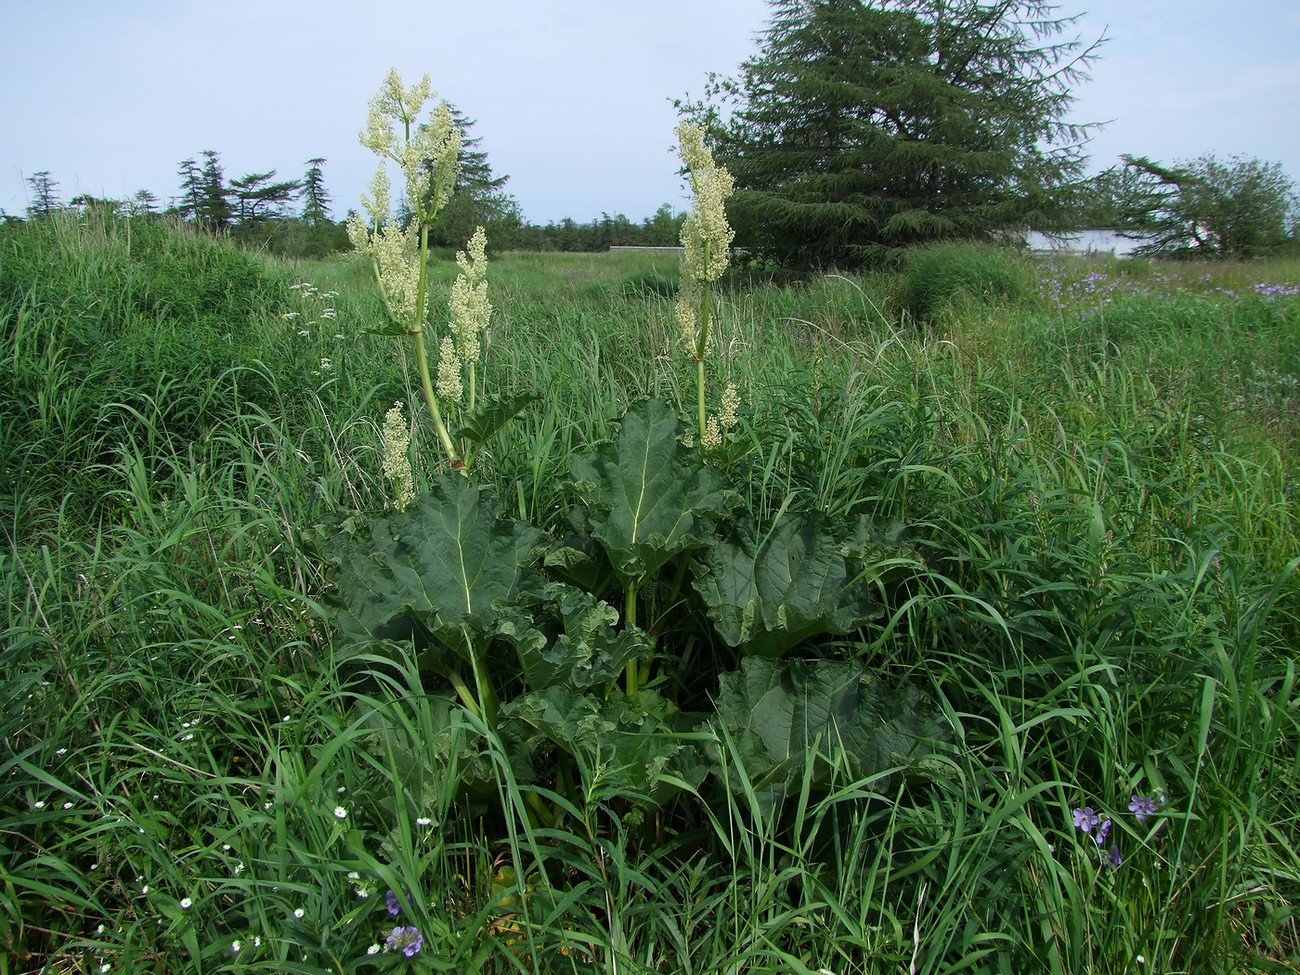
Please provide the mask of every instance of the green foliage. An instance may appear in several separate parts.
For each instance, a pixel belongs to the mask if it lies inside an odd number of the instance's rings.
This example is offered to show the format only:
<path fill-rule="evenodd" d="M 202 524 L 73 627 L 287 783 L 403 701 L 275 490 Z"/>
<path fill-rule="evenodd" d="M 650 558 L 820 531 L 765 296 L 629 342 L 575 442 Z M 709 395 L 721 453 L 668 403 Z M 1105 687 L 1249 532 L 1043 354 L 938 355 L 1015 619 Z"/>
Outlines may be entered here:
<path fill-rule="evenodd" d="M 491 435 L 471 483 L 433 463 L 415 476 L 432 487 L 414 524 L 385 512 L 376 426 L 394 397 L 412 395 L 377 339 L 332 340 L 337 322 L 372 320 L 377 301 L 349 262 L 311 266 L 319 291 L 251 280 L 257 301 L 219 303 L 266 384 L 268 410 L 209 385 L 214 408 L 198 439 L 179 443 L 150 411 L 101 425 L 78 406 L 110 375 L 43 338 L 105 322 L 143 346 L 158 316 L 116 314 L 148 282 L 120 257 L 123 240 L 92 213 L 0 229 L 5 284 L 21 257 L 25 290 L 0 302 L 0 741 L 0 969 L 133 972 L 354 971 L 429 967 L 483 973 L 600 970 L 698 972 L 1238 972 L 1283 970 L 1300 955 L 1296 920 L 1300 605 L 1295 508 L 1300 271 L 1284 260 L 1230 266 L 1080 261 L 1033 265 L 1036 281 L 1024 301 L 966 302 L 935 331 L 901 328 L 886 299 L 904 278 L 881 274 L 718 289 L 719 360 L 742 389 L 740 436 L 710 460 L 733 502 L 637 588 L 637 626 L 591 520 L 616 510 L 600 485 L 627 485 L 616 417 L 645 433 L 659 432 L 647 396 L 688 408 L 691 363 L 670 358 L 678 332 L 662 299 L 609 296 L 655 255 L 503 256 L 491 268 L 501 311 L 491 352 L 502 397 L 545 390 L 540 403 Z M 470 667 L 427 634 L 397 641 L 345 640 L 321 597 L 346 598 L 309 539 L 316 523 L 351 524 L 356 573 L 381 521 L 395 556 L 376 601 L 426 606 L 463 588 L 501 705 L 495 729 L 467 708 L 440 667 Z M 835 539 L 862 625 L 810 636 L 777 660 L 731 648 L 713 623 L 720 607 L 687 583 L 752 560 L 754 620 L 838 571 L 823 534 Z M 162 359 L 153 380 L 179 402 L 199 400 L 181 360 Z M 367 952 L 400 925 L 422 932 L 421 953 Z M 480 577 L 428 558 L 479 540 Z M 1112 823 L 1105 848 L 1071 821 L 1086 806 Z M 177 262 L 215 243 L 184 234 L 159 248 Z M 519 558 L 515 532 L 573 561 Z M 573 458 L 604 473 L 580 493 L 570 479 Z M 1157 810 L 1140 821 L 1128 806 L 1148 796 Z M 643 680 L 633 695 L 623 685 L 632 662 Z"/>
<path fill-rule="evenodd" d="M 792 266 L 853 267 L 882 262 L 898 249 L 945 238 L 985 237 L 992 231 L 1025 223 L 1048 228 L 1068 218 L 1057 197 L 1058 187 L 1077 174 L 1082 162 L 1078 129 L 1062 122 L 1072 100 L 1071 86 L 1081 80 L 1098 44 L 1055 40 L 1072 21 L 1055 15 L 1054 5 L 1028 0 L 939 2 L 935 0 L 874 0 L 870 2 L 773 0 L 774 13 L 758 54 L 744 64 L 740 78 L 715 85 L 711 94 L 722 104 L 687 106 L 696 117 L 712 122 L 717 158 L 735 176 L 737 191 L 730 209 L 739 245 Z"/>
<path fill-rule="evenodd" d="M 759 534 L 754 524 L 737 524 L 734 536 L 711 547 L 704 561 L 705 570 L 695 584 L 722 638 L 730 646 L 741 647 L 746 655 L 780 657 L 814 637 L 826 634 L 847 635 L 884 611 L 853 583 L 840 543 L 818 515 L 801 516 L 785 514 Z"/>
<path fill-rule="evenodd" d="M 1291 180 L 1278 164 L 1234 156 L 1226 163 L 1209 154 L 1168 168 L 1145 158 L 1124 156 L 1125 179 L 1118 191 L 1119 226 L 1146 241 L 1142 248 L 1146 253 L 1216 258 L 1251 258 L 1267 254 L 1295 237 L 1300 215 L 1300 203 Z"/>
<path fill-rule="evenodd" d="M 914 319 L 925 322 L 934 320 L 948 304 L 962 298 L 1016 302 L 1027 294 L 1028 268 L 1012 254 L 995 246 L 966 243 L 947 243 L 920 249 L 909 255 L 906 266 L 903 305 Z"/>
<path fill-rule="evenodd" d="M 874 788 L 887 788 L 887 775 L 914 765 L 940 742 L 942 721 L 917 689 L 892 689 L 868 676 L 863 663 L 822 659 L 814 662 L 745 659 L 739 672 L 724 674 L 720 681 L 717 724 L 747 778 L 747 789 L 769 807 L 787 793 L 798 791 L 801 783 L 823 788 L 837 777 L 870 782 Z"/>
<path fill-rule="evenodd" d="M 712 522 L 725 513 L 725 481 L 701 460 L 698 452 L 684 447 L 678 440 L 680 424 L 670 407 L 661 401 L 649 400 L 633 405 L 621 421 L 615 441 L 597 446 L 592 457 L 575 457 L 571 466 L 577 492 L 586 505 L 592 537 L 598 542 L 623 586 L 635 586 L 652 575 L 678 554 L 702 546 L 711 534 Z"/>

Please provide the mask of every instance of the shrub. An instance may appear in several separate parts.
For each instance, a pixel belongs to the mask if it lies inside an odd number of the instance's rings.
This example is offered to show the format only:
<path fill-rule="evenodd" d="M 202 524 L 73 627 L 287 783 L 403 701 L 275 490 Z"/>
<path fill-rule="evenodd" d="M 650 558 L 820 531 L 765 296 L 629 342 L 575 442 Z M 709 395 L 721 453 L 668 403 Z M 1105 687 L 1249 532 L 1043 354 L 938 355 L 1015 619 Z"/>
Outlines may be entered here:
<path fill-rule="evenodd" d="M 1027 288 L 1028 276 L 1022 263 L 1007 250 L 994 246 L 963 242 L 949 242 L 915 251 L 907 263 L 904 274 L 902 305 L 917 321 L 932 321 L 951 303 L 963 296 L 978 299 L 1000 298 L 1015 301 L 1023 297 Z"/>

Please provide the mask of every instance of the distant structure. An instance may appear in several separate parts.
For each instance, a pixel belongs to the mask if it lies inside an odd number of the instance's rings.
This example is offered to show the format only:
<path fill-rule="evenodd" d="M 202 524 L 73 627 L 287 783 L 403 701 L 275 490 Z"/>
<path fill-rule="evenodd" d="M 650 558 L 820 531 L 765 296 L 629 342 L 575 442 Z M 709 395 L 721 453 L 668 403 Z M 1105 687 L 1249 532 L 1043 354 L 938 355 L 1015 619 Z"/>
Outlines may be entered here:
<path fill-rule="evenodd" d="M 1110 255 L 1116 257 L 1127 257 L 1144 244 L 1144 240 L 1121 236 L 1118 231 L 1108 228 L 1099 228 L 1052 234 L 1030 230 L 1026 236 L 1026 243 L 1031 252 L 1076 255 Z"/>

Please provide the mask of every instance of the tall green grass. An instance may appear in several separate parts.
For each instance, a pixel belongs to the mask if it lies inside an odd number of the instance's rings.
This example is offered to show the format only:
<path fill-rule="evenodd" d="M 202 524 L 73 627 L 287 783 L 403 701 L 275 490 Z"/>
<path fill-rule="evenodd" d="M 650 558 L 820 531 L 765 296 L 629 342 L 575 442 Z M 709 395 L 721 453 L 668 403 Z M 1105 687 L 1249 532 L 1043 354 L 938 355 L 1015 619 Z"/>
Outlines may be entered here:
<path fill-rule="evenodd" d="M 4 616 L 0 620 L 0 972 L 357 971 L 418 965 L 455 972 L 1290 972 L 1298 966 L 1300 704 L 1293 649 L 1300 643 L 1292 387 L 1300 299 L 1249 294 L 1253 270 L 1103 263 L 1017 268 L 1038 280 L 1014 292 L 975 288 L 932 306 L 924 328 L 898 312 L 904 277 L 830 277 L 783 287 L 738 280 L 719 292 L 716 370 L 742 389 L 742 431 L 718 455 L 750 511 L 811 510 L 886 535 L 908 555 L 873 582 L 887 614 L 820 652 L 864 660 L 883 681 L 922 689 L 942 712 L 949 743 L 865 780 L 850 775 L 830 740 L 784 800 L 771 802 L 722 728 L 700 726 L 695 743 L 717 759 L 698 782 L 665 782 L 676 798 L 645 813 L 600 763 L 581 763 L 571 789 L 520 777 L 511 749 L 401 654 L 335 665 L 320 543 L 336 525 L 384 510 L 378 427 L 393 399 L 415 401 L 397 349 L 362 331 L 378 310 L 354 264 L 276 266 L 158 224 L 50 221 L 3 231 L 0 356 Z M 673 321 L 667 256 L 502 255 L 489 271 L 497 311 L 484 367 L 502 392 L 540 390 L 544 398 L 493 441 L 478 471 L 520 517 L 556 534 L 565 530 L 570 456 L 606 436 L 629 402 L 653 394 L 688 410 L 694 382 Z M 414 959 L 379 950 L 394 926 L 418 927 L 425 945 Z M 1114 823 L 1104 848 L 1073 826 L 1072 811 L 1089 806 Z M 1128 812 L 1135 794 L 1165 800 L 1147 820 Z M 1300 268 L 1267 267 L 1259 281 L 1294 281 Z M 814 764 L 838 770 L 815 785 Z"/>

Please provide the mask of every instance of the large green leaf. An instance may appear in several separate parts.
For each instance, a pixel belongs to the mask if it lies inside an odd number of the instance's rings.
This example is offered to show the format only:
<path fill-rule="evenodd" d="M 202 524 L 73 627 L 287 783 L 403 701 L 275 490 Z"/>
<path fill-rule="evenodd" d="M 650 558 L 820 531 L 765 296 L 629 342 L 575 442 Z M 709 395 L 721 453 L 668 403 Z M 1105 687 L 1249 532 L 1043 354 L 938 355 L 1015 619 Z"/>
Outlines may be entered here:
<path fill-rule="evenodd" d="M 678 553 L 700 547 L 710 537 L 713 520 L 726 511 L 726 484 L 721 474 L 702 463 L 697 451 L 686 448 L 678 440 L 679 420 L 664 402 L 647 399 L 633 405 L 622 420 L 615 441 L 597 446 L 591 456 L 576 456 L 570 464 L 576 487 L 589 509 L 592 534 L 603 547 L 623 586 L 635 586 Z"/>
<path fill-rule="evenodd" d="M 484 397 L 478 404 L 473 412 L 464 417 L 455 435 L 459 439 L 468 440 L 476 446 L 481 446 L 533 402 L 541 398 L 536 392 L 526 392 L 509 396 Z"/>
<path fill-rule="evenodd" d="M 819 516 L 783 514 L 761 537 L 750 523 L 738 526 L 733 536 L 711 547 L 695 583 L 721 638 L 747 655 L 779 656 L 818 634 L 846 634 L 883 611 L 861 584 L 850 585 L 848 569 L 840 545 Z"/>
<path fill-rule="evenodd" d="M 518 605 L 502 611 L 496 634 L 515 648 L 524 685 L 529 691 L 560 686 L 579 692 L 611 683 L 620 675 L 629 661 L 644 656 L 651 647 L 650 636 L 638 627 L 618 627 L 620 613 L 607 603 L 586 592 L 561 583 L 549 583 L 535 599 L 523 600 Z M 558 628 L 549 624 L 558 619 Z"/>
<path fill-rule="evenodd" d="M 527 524 L 501 519 L 499 506 L 487 492 L 462 476 L 445 476 L 405 512 L 373 522 L 367 536 L 340 544 L 331 551 L 338 563 L 335 574 L 337 611 L 336 622 L 345 645 L 387 639 L 432 638 L 461 656 L 494 631 L 499 607 L 515 596 L 531 578 L 529 567 L 541 555 L 541 532 Z"/>
<path fill-rule="evenodd" d="M 598 770 L 604 785 L 639 801 L 660 802 L 675 790 L 662 779 L 665 774 L 694 785 L 703 780 L 705 770 L 693 737 L 681 734 L 683 721 L 672 704 L 651 690 L 643 690 L 630 699 L 617 694 L 605 702 L 590 694 L 576 694 L 562 687 L 555 686 L 523 695 L 502 706 L 503 737 L 511 741 L 517 761 L 558 749 L 582 757 L 586 768 Z"/>
<path fill-rule="evenodd" d="M 741 670 L 721 675 L 716 720 L 729 737 L 756 793 L 770 803 L 793 789 L 812 762 L 812 782 L 819 787 L 830 784 L 835 767 L 856 779 L 914 765 L 941 740 L 939 714 L 915 688 L 894 689 L 866 675 L 862 664 L 855 661 L 780 661 L 754 657 L 743 660 Z"/>

